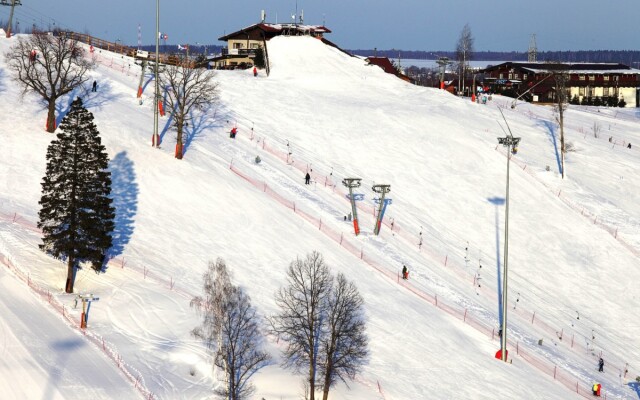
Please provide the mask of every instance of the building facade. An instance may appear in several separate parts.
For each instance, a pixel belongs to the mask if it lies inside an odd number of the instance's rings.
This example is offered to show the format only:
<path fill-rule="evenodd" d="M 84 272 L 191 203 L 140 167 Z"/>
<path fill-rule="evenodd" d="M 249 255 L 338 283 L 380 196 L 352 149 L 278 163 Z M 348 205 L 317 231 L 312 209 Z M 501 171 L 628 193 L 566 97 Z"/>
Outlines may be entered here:
<path fill-rule="evenodd" d="M 242 29 L 219 38 L 218 40 L 227 42 L 227 48 L 223 50 L 221 55 L 217 56 L 210 60 L 214 68 L 223 69 L 230 69 L 246 67 L 250 67 L 257 64 L 262 65 L 260 61 L 255 57 L 267 57 L 266 48 L 266 41 L 276 36 L 310 36 L 322 39 L 324 34 L 332 32 L 324 26 L 310 25 L 305 25 L 293 23 L 285 24 L 274 24 L 261 22 Z M 266 59 L 262 61 L 266 65 Z"/>
<path fill-rule="evenodd" d="M 569 101 L 592 105 L 611 105 L 616 98 L 618 103 L 623 100 L 626 107 L 640 107 L 640 70 L 631 68 L 623 64 L 609 63 L 571 63 L 517 62 L 507 62 L 494 66 L 488 67 L 482 71 L 484 75 L 483 82 L 484 87 L 495 93 L 499 93 L 527 101 L 543 103 L 553 103 L 556 99 L 556 77 L 561 73 L 564 77 L 566 90 Z"/>

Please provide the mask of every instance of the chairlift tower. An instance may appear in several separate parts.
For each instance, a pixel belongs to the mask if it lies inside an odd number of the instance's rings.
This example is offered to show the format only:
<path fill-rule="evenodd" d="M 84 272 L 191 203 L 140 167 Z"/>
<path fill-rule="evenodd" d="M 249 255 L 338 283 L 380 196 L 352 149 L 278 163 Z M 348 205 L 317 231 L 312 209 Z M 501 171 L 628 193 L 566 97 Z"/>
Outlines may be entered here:
<path fill-rule="evenodd" d="M 380 203 L 379 208 L 377 213 L 376 224 L 374 230 L 375 235 L 379 235 L 382 219 L 384 214 L 383 212 L 385 204 L 385 194 L 390 193 L 390 185 L 383 185 L 379 184 L 377 185 L 373 185 L 372 189 L 375 193 L 380 194 Z"/>
<path fill-rule="evenodd" d="M 11 6 L 11 9 L 7 27 L 6 32 L 6 37 L 9 38 L 11 37 L 12 23 L 13 16 L 14 14 L 14 10 L 16 5 L 22 5 L 20 0 L 0 0 L 0 5 L 5 6 Z"/>
<path fill-rule="evenodd" d="M 92 294 L 86 294 L 84 295 L 78 295 L 78 298 L 81 299 L 83 308 L 82 307 L 81 322 L 81 328 L 87 328 L 89 309 L 90 311 L 90 306 L 93 301 L 98 301 L 100 297 L 97 297 Z"/>
<path fill-rule="evenodd" d="M 439 59 L 435 63 L 439 65 L 440 75 L 440 89 L 444 89 L 444 80 L 445 76 L 446 68 L 447 65 L 451 64 L 451 63 L 448 57 L 439 57 Z"/>
<path fill-rule="evenodd" d="M 349 198 L 351 203 L 354 229 L 356 236 L 359 235 L 360 230 L 359 229 L 358 219 L 357 214 L 357 208 L 355 204 L 355 199 L 353 193 L 354 188 L 360 187 L 361 183 L 361 178 L 343 178 L 342 184 L 349 189 Z"/>
<path fill-rule="evenodd" d="M 508 132 L 507 136 L 497 138 L 500 145 L 501 144 L 507 148 L 507 163 L 505 215 L 505 234 L 504 257 L 503 292 L 502 310 L 503 318 L 501 328 L 501 360 L 506 362 L 507 360 L 506 348 L 507 342 L 507 318 L 508 272 L 508 240 L 509 218 L 509 170 L 511 154 L 517 152 L 517 147 L 521 139 L 520 137 L 513 137 L 510 129 L 507 123 Z"/>

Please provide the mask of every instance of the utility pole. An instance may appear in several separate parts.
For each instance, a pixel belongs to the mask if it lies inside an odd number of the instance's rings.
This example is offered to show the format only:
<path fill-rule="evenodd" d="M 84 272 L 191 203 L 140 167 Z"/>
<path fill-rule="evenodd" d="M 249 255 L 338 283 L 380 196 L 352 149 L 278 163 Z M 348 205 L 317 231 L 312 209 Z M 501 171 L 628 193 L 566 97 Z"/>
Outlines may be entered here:
<path fill-rule="evenodd" d="M 390 185 L 375 185 L 371 188 L 374 192 L 380 194 L 380 203 L 377 215 L 376 224 L 374 228 L 374 234 L 379 235 L 381 224 L 386 206 L 385 199 L 385 194 L 390 192 Z"/>
<path fill-rule="evenodd" d="M 344 186 L 349 189 L 349 198 L 351 203 L 354 229 L 356 236 L 359 235 L 360 230 L 359 229 L 358 219 L 357 214 L 357 209 L 355 204 L 355 200 L 353 192 L 353 188 L 360 187 L 361 183 L 361 178 L 344 178 L 342 182 Z"/>
<path fill-rule="evenodd" d="M 22 5 L 20 0 L 1 0 L 0 5 L 7 6 L 11 6 L 10 17 L 9 15 L 8 25 L 6 31 L 6 38 L 11 38 L 12 22 L 15 6 L 18 5 Z"/>
<path fill-rule="evenodd" d="M 154 76 L 155 86 L 153 106 L 154 108 L 154 128 L 152 140 L 152 146 L 159 147 L 158 120 L 159 103 L 160 99 L 159 94 L 158 70 L 159 66 L 159 37 L 160 33 L 159 28 L 159 0 L 156 0 L 156 32 L 155 55 Z"/>
<path fill-rule="evenodd" d="M 507 148 L 507 166 L 506 189 L 505 216 L 505 236 L 504 259 L 503 292 L 502 312 L 503 318 L 501 328 L 501 348 L 500 353 L 502 361 L 507 361 L 507 353 L 506 349 L 507 341 L 507 319 L 508 273 L 508 239 L 509 217 L 509 168 L 512 149 L 516 149 L 521 138 L 513 136 L 504 116 L 501 109 L 499 109 L 507 126 L 509 132 L 507 136 L 502 138 L 498 137 L 498 142 Z"/>

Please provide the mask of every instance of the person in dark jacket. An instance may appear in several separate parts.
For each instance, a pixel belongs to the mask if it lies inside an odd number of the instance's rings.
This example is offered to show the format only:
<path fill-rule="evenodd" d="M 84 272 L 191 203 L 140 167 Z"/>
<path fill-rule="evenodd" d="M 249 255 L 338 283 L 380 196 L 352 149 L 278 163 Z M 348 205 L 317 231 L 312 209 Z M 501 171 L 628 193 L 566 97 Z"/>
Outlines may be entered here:
<path fill-rule="evenodd" d="M 631 149 L 631 143 L 628 143 L 627 148 L 630 149 Z"/>
<path fill-rule="evenodd" d="M 600 357 L 598 365 L 599 365 L 599 372 L 605 372 L 603 371 L 604 365 L 604 361 L 602 357 Z"/>
<path fill-rule="evenodd" d="M 97 81 L 94 80 L 92 86 L 92 92 L 96 92 L 97 90 Z"/>
<path fill-rule="evenodd" d="M 305 176 L 305 184 L 308 185 L 310 184 L 310 181 L 311 177 L 308 171 Z"/>
<path fill-rule="evenodd" d="M 408 279 L 408 273 L 409 273 L 407 268 L 406 265 L 403 265 L 402 272 L 402 278 L 406 280 Z"/>

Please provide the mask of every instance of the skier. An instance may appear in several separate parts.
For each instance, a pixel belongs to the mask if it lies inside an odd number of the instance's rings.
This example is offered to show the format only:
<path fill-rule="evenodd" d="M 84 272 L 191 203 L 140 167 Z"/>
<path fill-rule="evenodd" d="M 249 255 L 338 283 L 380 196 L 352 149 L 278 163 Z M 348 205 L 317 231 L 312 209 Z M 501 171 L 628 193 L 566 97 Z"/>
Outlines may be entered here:
<path fill-rule="evenodd" d="M 627 148 L 630 149 L 631 149 L 631 143 L 628 143 Z"/>
<path fill-rule="evenodd" d="M 593 395 L 598 397 L 601 396 L 601 384 L 597 383 L 594 383 L 592 387 Z"/>
<path fill-rule="evenodd" d="M 308 171 L 305 176 L 305 184 L 308 185 L 310 184 L 310 181 L 311 177 Z"/>
<path fill-rule="evenodd" d="M 97 90 L 97 81 L 94 80 L 92 86 L 92 92 L 96 92 Z"/>
<path fill-rule="evenodd" d="M 604 365 L 604 361 L 602 357 L 599 358 L 599 364 L 598 362 L 599 368 L 599 372 L 605 372 L 603 371 Z"/>
<path fill-rule="evenodd" d="M 402 272 L 402 276 L 404 280 L 408 280 L 408 277 L 409 273 L 407 268 L 406 265 L 403 265 Z"/>
<path fill-rule="evenodd" d="M 235 137 L 237 133 L 237 128 L 235 126 L 231 129 L 230 134 L 230 138 L 235 138 Z"/>
<path fill-rule="evenodd" d="M 257 67 L 255 66 L 254 65 L 253 72 L 254 77 L 257 77 L 258 72 L 257 71 Z"/>

